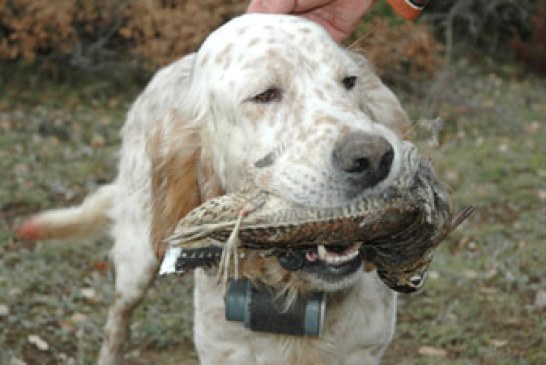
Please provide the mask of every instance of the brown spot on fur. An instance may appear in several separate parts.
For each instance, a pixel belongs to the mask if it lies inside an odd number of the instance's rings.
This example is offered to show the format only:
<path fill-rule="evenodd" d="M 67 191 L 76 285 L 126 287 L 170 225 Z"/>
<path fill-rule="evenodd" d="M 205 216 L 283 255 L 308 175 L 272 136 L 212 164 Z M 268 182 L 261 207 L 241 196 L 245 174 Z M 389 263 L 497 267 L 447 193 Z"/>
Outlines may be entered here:
<path fill-rule="evenodd" d="M 248 26 L 243 26 L 238 29 L 237 29 L 236 33 L 239 35 L 243 35 L 246 31 L 248 28 Z"/>
<path fill-rule="evenodd" d="M 411 124 L 405 112 L 399 109 L 396 109 L 393 114 L 393 124 L 388 126 L 403 139 L 411 140 L 413 136 Z"/>
<path fill-rule="evenodd" d="M 339 124 L 339 120 L 338 119 L 331 116 L 325 116 L 315 119 L 316 125 L 327 125 L 336 126 Z"/>
<path fill-rule="evenodd" d="M 255 46 L 259 41 L 259 39 L 258 38 L 254 38 L 249 41 L 247 46 L 250 48 L 251 47 Z"/>
<path fill-rule="evenodd" d="M 226 62 L 226 58 L 229 57 L 229 52 L 230 54 L 232 46 L 231 44 L 227 44 L 222 50 L 218 52 L 215 58 L 214 62 L 217 64 L 221 64 Z"/>
<path fill-rule="evenodd" d="M 201 67 L 205 66 L 208 63 L 209 57 L 207 53 L 203 58 L 200 63 Z"/>
<path fill-rule="evenodd" d="M 229 360 L 232 355 L 234 354 L 234 350 L 228 349 L 230 350 L 223 351 L 219 357 L 225 361 Z"/>
<path fill-rule="evenodd" d="M 351 130 L 350 126 L 344 125 L 340 128 L 340 136 L 344 136 L 348 134 Z"/>
<path fill-rule="evenodd" d="M 322 101 L 325 101 L 326 99 L 324 92 L 322 90 L 316 89 L 315 92 L 317 96 L 318 99 Z"/>

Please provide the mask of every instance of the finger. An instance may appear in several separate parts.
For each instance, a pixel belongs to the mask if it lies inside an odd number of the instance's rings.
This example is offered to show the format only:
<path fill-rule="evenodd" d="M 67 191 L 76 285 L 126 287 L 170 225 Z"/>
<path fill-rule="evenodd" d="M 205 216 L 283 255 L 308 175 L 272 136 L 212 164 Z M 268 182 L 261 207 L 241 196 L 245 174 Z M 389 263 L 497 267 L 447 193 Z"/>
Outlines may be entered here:
<path fill-rule="evenodd" d="M 313 21 L 320 24 L 322 26 L 323 26 L 330 35 L 336 42 L 340 42 L 344 40 L 348 37 L 347 33 L 344 32 L 335 27 L 330 23 L 325 21 L 321 18 L 313 14 L 307 14 L 302 16 Z"/>
<path fill-rule="evenodd" d="M 296 0 L 286 0 L 282 1 L 268 0 L 252 0 L 249 5 L 247 9 L 247 13 L 275 13 L 288 14 L 292 13 L 296 5 Z"/>
<path fill-rule="evenodd" d="M 332 3 L 336 1 L 337 0 L 296 0 L 292 12 L 295 13 L 304 13 L 312 10 L 321 8 Z"/>

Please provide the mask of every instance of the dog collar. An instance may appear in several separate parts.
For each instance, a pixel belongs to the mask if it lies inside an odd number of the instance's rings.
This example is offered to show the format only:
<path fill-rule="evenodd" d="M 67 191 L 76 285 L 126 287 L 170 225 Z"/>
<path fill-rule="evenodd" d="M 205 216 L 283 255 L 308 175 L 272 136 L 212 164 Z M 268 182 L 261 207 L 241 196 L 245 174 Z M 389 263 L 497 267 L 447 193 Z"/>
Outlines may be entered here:
<path fill-rule="evenodd" d="M 242 322 L 246 328 L 252 331 L 289 335 L 320 337 L 323 331 L 326 303 L 326 292 L 313 292 L 306 296 L 299 296 L 293 304 L 286 308 L 285 298 L 272 288 L 264 285 L 255 285 L 249 280 L 244 278 L 236 280 L 230 280 L 225 299 L 225 315 L 227 320 Z"/>

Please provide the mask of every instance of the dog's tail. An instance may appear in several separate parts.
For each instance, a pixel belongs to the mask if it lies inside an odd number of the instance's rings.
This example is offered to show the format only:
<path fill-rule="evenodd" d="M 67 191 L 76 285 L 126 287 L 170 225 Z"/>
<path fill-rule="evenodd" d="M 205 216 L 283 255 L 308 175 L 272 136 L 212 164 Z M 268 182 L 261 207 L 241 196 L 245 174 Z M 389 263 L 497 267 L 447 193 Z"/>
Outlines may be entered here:
<path fill-rule="evenodd" d="M 31 240 L 38 240 L 59 239 L 64 240 L 90 238 L 105 232 L 110 222 L 109 211 L 113 204 L 116 188 L 114 184 L 102 186 L 95 192 L 87 197 L 79 206 L 50 210 L 39 213 L 29 218 L 16 228 L 17 233 L 20 237 Z"/>

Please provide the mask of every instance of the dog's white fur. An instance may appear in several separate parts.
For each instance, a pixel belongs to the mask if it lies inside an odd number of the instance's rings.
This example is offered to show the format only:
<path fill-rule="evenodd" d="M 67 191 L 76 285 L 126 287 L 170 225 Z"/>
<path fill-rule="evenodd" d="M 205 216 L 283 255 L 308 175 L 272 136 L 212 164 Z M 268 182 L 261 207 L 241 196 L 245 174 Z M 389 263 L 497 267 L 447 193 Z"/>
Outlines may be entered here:
<path fill-rule="evenodd" d="M 79 207 L 42 213 L 24 224 L 20 232 L 30 238 L 49 238 L 85 236 L 103 229 L 107 220 L 112 222 L 112 235 L 115 241 L 112 256 L 115 267 L 115 300 L 110 309 L 98 362 L 102 365 L 121 364 L 123 356 L 123 346 L 128 337 L 130 316 L 154 278 L 165 249 L 163 242 L 180 218 L 201 202 L 224 193 L 255 186 L 262 187 L 301 204 L 327 206 L 343 203 L 342 182 L 333 171 L 330 158 L 334 143 L 348 133 L 359 131 L 384 136 L 396 150 L 393 168 L 384 185 L 395 175 L 400 162 L 397 158 L 401 135 L 408 132 L 407 117 L 396 98 L 376 77 L 363 57 L 343 49 L 318 25 L 298 17 L 254 14 L 236 18 L 212 33 L 195 55 L 190 55 L 160 70 L 133 105 L 122 131 L 123 141 L 117 178 L 113 183 L 100 189 Z M 226 322 L 221 289 L 212 274 L 198 269 L 195 274 L 195 341 L 201 364 L 303 364 L 324 365 L 377 364 L 394 331 L 396 295 L 381 282 L 374 271 L 359 270 L 341 282 L 333 284 L 295 273 L 287 276 L 275 260 L 258 259 L 243 263 L 243 275 L 258 277 L 268 272 L 272 281 L 288 280 L 299 288 L 323 289 L 330 292 L 324 334 L 321 338 L 294 337 L 251 332 L 238 323 Z M 281 91 L 271 102 L 256 102 L 255 96 L 271 88 Z M 276 159 L 271 166 L 257 168 L 254 163 L 268 154 Z M 356 86 L 348 91 L 341 83 L 347 76 L 357 76 Z"/>

